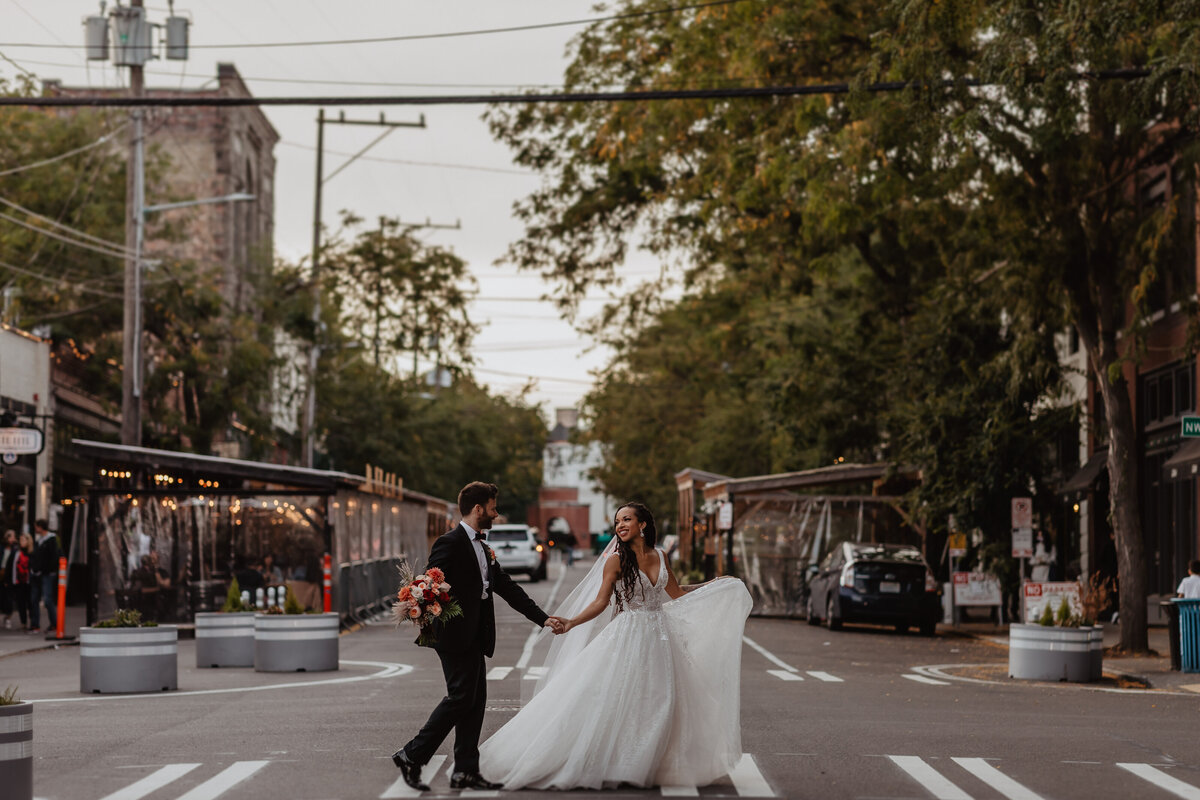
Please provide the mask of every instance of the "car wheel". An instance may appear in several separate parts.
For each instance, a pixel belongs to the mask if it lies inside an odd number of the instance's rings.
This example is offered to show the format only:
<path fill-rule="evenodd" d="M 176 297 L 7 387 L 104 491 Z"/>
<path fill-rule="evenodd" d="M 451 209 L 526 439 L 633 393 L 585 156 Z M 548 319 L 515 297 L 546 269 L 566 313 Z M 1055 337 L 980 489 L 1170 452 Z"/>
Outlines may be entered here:
<path fill-rule="evenodd" d="M 540 581 L 541 580 L 547 580 L 547 567 L 545 562 L 538 567 L 536 574 L 536 579 Z"/>
<path fill-rule="evenodd" d="M 806 602 L 806 611 L 807 623 L 812 626 L 817 626 L 820 621 L 815 612 L 813 605 L 813 599 L 810 594 Z"/>
<path fill-rule="evenodd" d="M 905 634 L 909 631 L 910 625 L 906 623 L 896 623 L 895 628 L 896 632 L 900 634 Z"/>
<path fill-rule="evenodd" d="M 842 621 L 840 617 L 835 617 L 834 612 L 834 597 L 830 596 L 827 602 L 825 621 L 830 631 L 837 631 L 842 629 Z"/>
<path fill-rule="evenodd" d="M 929 620 L 920 624 L 919 631 L 922 636 L 934 636 L 936 632 L 936 620 Z"/>

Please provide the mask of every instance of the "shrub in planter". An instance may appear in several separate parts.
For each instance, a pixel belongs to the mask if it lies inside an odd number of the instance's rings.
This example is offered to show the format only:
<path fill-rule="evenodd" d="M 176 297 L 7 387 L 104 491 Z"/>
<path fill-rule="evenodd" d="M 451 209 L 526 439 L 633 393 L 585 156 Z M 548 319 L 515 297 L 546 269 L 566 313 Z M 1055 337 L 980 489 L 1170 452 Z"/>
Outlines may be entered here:
<path fill-rule="evenodd" d="M 177 689 L 178 626 L 142 621 L 140 613 L 133 610 L 119 609 L 113 618 L 80 629 L 80 686 L 83 693 L 167 691 Z"/>
<path fill-rule="evenodd" d="M 274 606 L 255 616 L 255 647 L 254 664 L 256 671 L 271 672 L 316 671 L 338 670 L 340 616 L 335 613 L 307 613 L 288 588 L 283 607 Z"/>
<path fill-rule="evenodd" d="M 252 667 L 254 663 L 254 607 L 242 601 L 240 586 L 235 577 L 231 582 L 224 604 L 220 612 L 199 612 L 195 615 L 196 663 L 197 668 L 240 667 Z"/>
<path fill-rule="evenodd" d="M 18 699 L 16 686 L 9 686 L 0 695 L 0 787 L 4 787 L 4 797 L 16 800 L 32 800 L 32 745 L 33 741 L 32 704 Z"/>
<path fill-rule="evenodd" d="M 1064 597 L 1056 612 L 1047 602 L 1036 624 L 1012 623 L 1009 632 L 1009 673 L 1011 678 L 1050 681 L 1089 682 L 1100 678 L 1102 653 L 1098 648 L 1102 643 L 1098 628 L 1083 624 L 1083 620 L 1073 613 L 1067 600 Z"/>

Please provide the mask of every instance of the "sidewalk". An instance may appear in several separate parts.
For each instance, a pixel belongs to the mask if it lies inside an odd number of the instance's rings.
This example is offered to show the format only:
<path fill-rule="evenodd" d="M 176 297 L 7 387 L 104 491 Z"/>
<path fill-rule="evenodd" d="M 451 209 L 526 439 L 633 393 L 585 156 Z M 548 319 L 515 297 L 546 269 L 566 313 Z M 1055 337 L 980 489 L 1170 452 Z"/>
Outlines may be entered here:
<path fill-rule="evenodd" d="M 1200 674 L 1171 671 L 1168 629 L 1164 626 L 1151 626 L 1148 631 L 1149 647 L 1159 656 L 1115 657 L 1108 655 L 1107 649 L 1115 646 L 1119 640 L 1119 625 L 1107 624 L 1104 628 L 1104 642 L 1106 649 L 1103 665 L 1105 673 L 1115 673 L 1142 680 L 1156 690 L 1200 692 Z M 1008 641 L 1008 627 L 984 623 L 964 623 L 957 626 L 939 625 L 939 632 L 944 635 L 959 635 L 993 642 L 1007 648 Z"/>
<path fill-rule="evenodd" d="M 54 647 L 59 643 L 45 638 L 47 634 L 55 632 L 52 624 L 50 630 L 37 634 L 27 634 L 19 629 L 20 621 L 14 612 L 12 619 L 13 629 L 0 628 L 0 659 L 17 653 Z M 80 606 L 67 606 L 64 621 L 64 636 L 76 637 L 61 644 L 77 644 L 78 629 L 86 623 L 86 607 Z M 41 621 L 45 627 L 45 609 L 42 608 Z"/>

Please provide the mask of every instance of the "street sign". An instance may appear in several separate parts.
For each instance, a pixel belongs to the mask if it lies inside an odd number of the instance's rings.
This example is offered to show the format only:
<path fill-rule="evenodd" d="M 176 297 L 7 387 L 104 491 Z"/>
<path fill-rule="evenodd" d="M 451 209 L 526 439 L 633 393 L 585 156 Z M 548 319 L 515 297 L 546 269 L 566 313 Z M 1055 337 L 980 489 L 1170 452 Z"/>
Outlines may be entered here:
<path fill-rule="evenodd" d="M 1013 497 L 1011 503 L 1011 528 L 1015 529 L 1032 528 L 1032 499 L 1027 497 Z"/>
<path fill-rule="evenodd" d="M 1082 611 L 1082 594 L 1079 582 L 1026 582 L 1023 586 L 1023 620 L 1027 623 L 1036 622 L 1043 612 L 1045 607 L 1049 605 L 1053 614 L 1057 614 L 1063 598 L 1067 599 L 1068 605 L 1073 615 L 1080 615 Z"/>
<path fill-rule="evenodd" d="M 720 504 L 718 512 L 717 526 L 718 530 L 730 530 L 733 526 L 733 503 L 726 501 Z"/>
<path fill-rule="evenodd" d="M 43 447 L 43 439 L 42 432 L 35 428 L 23 428 L 9 427 L 0 429 L 0 452 L 19 454 L 37 454 L 41 452 Z"/>
<path fill-rule="evenodd" d="M 1032 528 L 1027 527 L 1025 528 L 1014 528 L 1012 532 L 1012 549 L 1011 554 L 1013 558 L 1031 558 L 1034 552 L 1033 541 L 1033 533 Z"/>
<path fill-rule="evenodd" d="M 1002 594 L 1000 582 L 995 576 L 987 574 L 974 572 L 954 572 L 953 576 L 954 602 L 955 606 L 997 606 L 1002 604 Z"/>
<path fill-rule="evenodd" d="M 1200 416 L 1185 416 L 1181 418 L 1181 435 L 1184 437 L 1200 437 Z"/>
<path fill-rule="evenodd" d="M 16 463 L 19 458 L 18 454 L 11 452 L 5 452 L 0 456 L 0 460 L 6 465 L 12 465 Z"/>
<path fill-rule="evenodd" d="M 965 533 L 951 533 L 949 536 L 949 555 L 952 557 L 961 557 L 966 555 L 967 549 Z"/>

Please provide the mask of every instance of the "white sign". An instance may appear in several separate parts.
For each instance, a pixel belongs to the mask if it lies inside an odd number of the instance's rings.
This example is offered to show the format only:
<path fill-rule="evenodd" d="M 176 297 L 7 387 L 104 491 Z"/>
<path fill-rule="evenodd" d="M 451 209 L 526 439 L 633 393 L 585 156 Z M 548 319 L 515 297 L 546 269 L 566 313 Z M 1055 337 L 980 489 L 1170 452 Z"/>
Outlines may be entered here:
<path fill-rule="evenodd" d="M 718 530 L 730 530 L 733 526 L 733 504 L 730 502 L 722 502 L 719 507 L 718 511 L 717 526 Z"/>
<path fill-rule="evenodd" d="M 1026 527 L 1012 530 L 1012 549 L 1011 554 L 1013 558 L 1032 558 L 1034 550 L 1033 543 L 1033 532 L 1031 528 Z"/>
<path fill-rule="evenodd" d="M 989 574 L 973 572 L 955 572 L 953 576 L 954 602 L 955 606 L 997 606 L 1002 604 L 1002 594 L 1000 582 L 995 576 Z"/>
<path fill-rule="evenodd" d="M 1011 528 L 1016 529 L 1033 528 L 1032 499 L 1025 497 L 1014 497 L 1011 502 Z"/>
<path fill-rule="evenodd" d="M 1048 604 L 1052 613 L 1056 616 L 1065 596 L 1073 615 L 1082 615 L 1082 595 L 1079 581 L 1072 582 L 1028 582 L 1024 583 L 1023 602 L 1023 620 L 1027 623 L 1035 623 L 1042 614 Z"/>
<path fill-rule="evenodd" d="M 35 454 L 41 452 L 43 440 L 42 432 L 35 428 L 0 428 L 0 452 L 19 454 Z"/>

